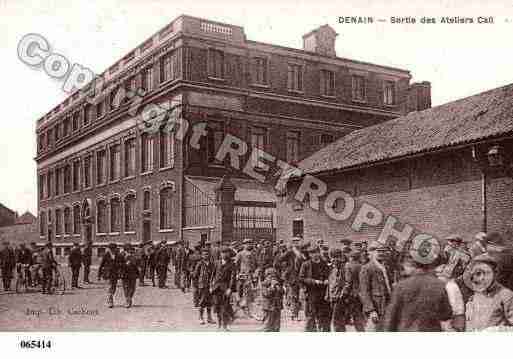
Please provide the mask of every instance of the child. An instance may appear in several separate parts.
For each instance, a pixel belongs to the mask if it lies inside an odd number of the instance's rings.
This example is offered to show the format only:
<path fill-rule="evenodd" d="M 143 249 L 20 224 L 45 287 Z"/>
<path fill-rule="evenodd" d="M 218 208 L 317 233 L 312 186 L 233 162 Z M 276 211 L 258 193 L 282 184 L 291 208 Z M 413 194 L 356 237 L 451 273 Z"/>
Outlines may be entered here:
<path fill-rule="evenodd" d="M 205 307 L 207 310 L 207 320 L 209 324 L 215 323 L 212 318 L 211 314 L 212 298 L 210 291 L 210 283 L 215 269 L 214 265 L 210 259 L 210 251 L 206 248 L 202 250 L 201 259 L 196 265 L 193 275 L 193 280 L 197 287 L 196 289 L 197 293 L 197 302 L 195 303 L 199 308 L 199 317 L 201 326 L 205 324 L 204 313 Z"/>
<path fill-rule="evenodd" d="M 276 270 L 273 268 L 267 268 L 265 271 L 265 278 L 262 284 L 262 291 L 263 301 L 262 305 L 264 313 L 264 326 L 263 331 L 270 332 L 275 332 L 280 331 L 281 321 L 281 311 L 283 308 L 283 295 L 284 293 L 282 285 L 279 283 Z"/>

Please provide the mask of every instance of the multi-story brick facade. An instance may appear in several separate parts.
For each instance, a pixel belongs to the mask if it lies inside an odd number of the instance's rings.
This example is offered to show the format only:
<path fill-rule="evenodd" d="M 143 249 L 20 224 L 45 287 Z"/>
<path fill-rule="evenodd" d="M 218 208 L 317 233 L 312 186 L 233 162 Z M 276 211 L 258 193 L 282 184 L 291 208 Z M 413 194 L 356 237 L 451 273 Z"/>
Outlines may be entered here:
<path fill-rule="evenodd" d="M 480 94 L 353 132 L 301 162 L 297 165 L 303 172 L 326 184 L 327 190 L 320 197 L 318 210 L 311 208 L 309 195 L 302 201 L 299 189 L 307 177 L 299 177 L 288 182 L 287 195 L 278 200 L 278 237 L 285 239 L 297 234 L 309 240 L 322 239 L 335 245 L 342 238 L 371 242 L 384 233 L 385 224 L 390 216 L 396 219 L 394 230 L 404 231 L 407 224 L 413 228 L 413 234 L 426 233 L 441 239 L 452 234 L 458 234 L 470 241 L 479 231 L 497 231 L 510 237 L 513 233 L 513 159 L 511 155 L 513 127 L 511 123 L 513 96 L 513 85 Z M 341 215 L 351 205 L 342 199 L 326 203 L 329 194 L 335 191 L 345 191 L 354 201 L 354 210 Z M 359 213 L 369 224 L 355 225 Z M 378 212 L 369 211 L 370 206 Z M 337 215 L 328 215 L 331 210 Z"/>
<path fill-rule="evenodd" d="M 430 93 L 417 91 L 418 84 L 410 84 L 410 71 L 340 58 L 334 55 L 334 31 L 326 25 L 304 36 L 305 49 L 299 50 L 247 40 L 243 28 L 182 15 L 133 50 L 99 76 L 100 80 L 76 92 L 37 122 L 37 163 L 39 194 L 38 209 L 41 240 L 53 240 L 56 244 L 88 239 L 100 244 L 108 241 L 175 240 L 181 238 L 187 223 L 184 212 L 185 182 L 187 176 L 220 177 L 226 173 L 226 164 L 216 162 L 215 154 L 226 133 L 235 135 L 253 147 L 260 148 L 289 163 L 295 163 L 339 137 L 351 131 L 397 117 L 412 109 L 430 105 Z M 207 135 L 202 137 L 199 150 L 189 146 L 190 132 L 182 141 L 162 131 L 154 136 L 142 131 L 136 119 L 146 104 L 167 104 L 171 107 L 170 113 L 178 114 L 192 126 L 199 123 L 207 122 Z M 120 100 L 120 92 L 141 87 L 146 93 L 135 107 L 134 101 Z M 234 176 L 243 176 L 235 171 Z"/>

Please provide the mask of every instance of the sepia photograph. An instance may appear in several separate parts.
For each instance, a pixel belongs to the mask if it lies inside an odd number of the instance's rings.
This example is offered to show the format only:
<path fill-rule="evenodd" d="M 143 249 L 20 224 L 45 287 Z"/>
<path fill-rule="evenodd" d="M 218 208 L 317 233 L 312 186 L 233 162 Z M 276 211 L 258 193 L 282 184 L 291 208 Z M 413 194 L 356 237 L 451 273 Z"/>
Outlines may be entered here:
<path fill-rule="evenodd" d="M 56 1 L 4 0 L 0 2 L 0 57 L 4 114 L 0 130 L 0 333 L 20 333 L 17 349 L 50 349 L 54 344 L 44 332 L 131 332 L 135 341 L 139 332 L 214 333 L 218 337 L 237 332 L 354 332 L 371 339 L 369 332 L 479 332 L 513 332 L 513 3 L 499 0 L 483 3 L 475 1 L 377 1 L 314 2 L 284 0 L 259 2 L 158 0 Z"/>

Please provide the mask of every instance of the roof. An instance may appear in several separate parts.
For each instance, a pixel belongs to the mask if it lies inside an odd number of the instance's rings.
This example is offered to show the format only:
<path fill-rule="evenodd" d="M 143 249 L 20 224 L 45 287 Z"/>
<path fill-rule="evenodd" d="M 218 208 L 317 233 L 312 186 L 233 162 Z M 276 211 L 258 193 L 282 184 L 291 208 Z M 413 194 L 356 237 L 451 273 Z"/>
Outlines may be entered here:
<path fill-rule="evenodd" d="M 19 224 L 30 224 L 36 222 L 37 219 L 36 218 L 33 214 L 28 211 L 26 211 L 26 212 L 17 218 L 16 223 Z"/>
<path fill-rule="evenodd" d="M 337 170 L 344 170 L 363 165 L 367 165 L 415 154 L 443 149 L 458 145 L 473 143 L 477 141 L 509 134 L 513 132 L 513 84 L 498 88 L 419 112 L 413 112 L 401 117 L 381 123 L 377 125 L 354 131 L 325 147 L 299 163 L 298 167 L 306 174 L 311 174 Z"/>
<path fill-rule="evenodd" d="M 10 212 L 14 214 L 16 212 L 6 206 L 0 202 L 0 207 L 2 207 Z"/>
<path fill-rule="evenodd" d="M 250 180 L 230 177 L 230 180 L 236 188 L 235 195 L 235 201 L 254 202 L 263 202 L 276 203 L 276 196 L 271 186 L 254 180 Z M 187 176 L 186 179 L 193 184 L 204 193 L 207 194 L 213 201 L 215 198 L 215 188 L 221 179 L 212 177 L 203 177 Z"/>

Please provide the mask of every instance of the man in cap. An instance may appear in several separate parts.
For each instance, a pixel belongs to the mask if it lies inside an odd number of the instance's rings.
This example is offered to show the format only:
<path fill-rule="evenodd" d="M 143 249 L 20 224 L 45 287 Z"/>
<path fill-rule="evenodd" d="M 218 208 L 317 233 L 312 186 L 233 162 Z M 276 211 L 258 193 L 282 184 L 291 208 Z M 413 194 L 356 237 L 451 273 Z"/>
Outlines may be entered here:
<path fill-rule="evenodd" d="M 72 275 L 71 288 L 79 289 L 78 280 L 79 276 L 80 268 L 82 264 L 82 253 L 78 242 L 74 242 L 71 250 L 68 257 L 68 264 L 71 269 Z"/>
<path fill-rule="evenodd" d="M 340 240 L 341 245 L 342 243 L 342 247 L 341 249 L 343 254 L 346 255 L 350 253 L 351 251 L 351 245 L 352 241 L 348 239 L 344 238 Z"/>
<path fill-rule="evenodd" d="M 344 281 L 343 296 L 345 299 L 347 318 L 346 318 L 348 322 L 352 322 L 356 330 L 360 332 L 364 331 L 365 323 L 365 319 L 362 310 L 362 305 L 359 293 L 360 293 L 359 278 L 362 265 L 360 261 L 360 252 L 356 250 L 349 253 L 349 260 L 344 267 Z"/>
<path fill-rule="evenodd" d="M 139 274 L 139 286 L 143 286 L 145 285 L 144 280 L 147 268 L 147 259 L 148 261 L 147 255 L 146 244 L 142 242 L 141 242 L 135 250 L 134 256 L 135 256 Z"/>
<path fill-rule="evenodd" d="M 470 261 L 471 257 L 469 252 L 468 252 L 461 236 L 455 235 L 448 236 L 445 240 L 449 243 L 444 249 L 444 256 L 446 259 L 446 263 L 443 267 L 442 271 L 441 276 L 449 280 L 461 276 Z"/>
<path fill-rule="evenodd" d="M 281 312 L 283 308 L 283 296 L 284 292 L 281 284 L 278 279 L 277 273 L 274 268 L 267 268 L 265 272 L 265 278 L 262 284 L 262 308 L 264 312 L 264 326 L 263 331 L 268 332 L 279 332 L 281 325 Z"/>
<path fill-rule="evenodd" d="M 327 288 L 330 271 L 329 267 L 321 258 L 319 247 L 315 246 L 309 249 L 310 259 L 304 262 L 301 267 L 299 275 L 299 279 L 305 288 L 305 312 L 306 318 L 305 331 L 330 331 L 330 307 L 325 296 Z"/>
<path fill-rule="evenodd" d="M 216 261 L 220 260 L 221 256 L 220 250 L 221 246 L 221 241 L 220 239 L 216 239 L 211 242 L 211 246 L 210 247 L 212 260 L 216 262 Z"/>
<path fill-rule="evenodd" d="M 330 303 L 331 309 L 331 321 L 333 326 L 333 330 L 337 332 L 346 331 L 346 311 L 343 293 L 343 290 L 345 283 L 344 271 L 345 259 L 341 249 L 335 248 L 331 250 L 330 255 L 332 262 L 331 270 L 328 279 L 328 287 L 326 293 L 326 300 Z"/>
<path fill-rule="evenodd" d="M 114 304 L 113 300 L 117 287 L 118 280 L 120 279 L 124 269 L 125 261 L 124 257 L 120 253 L 116 243 L 110 243 L 107 250 L 103 256 L 99 268 L 99 277 L 100 275 L 109 281 L 108 295 L 107 302 L 109 308 L 113 308 Z"/>
<path fill-rule="evenodd" d="M 191 254 L 189 256 L 188 265 L 188 269 L 190 280 L 190 286 L 192 291 L 193 299 L 193 304 L 195 308 L 198 307 L 198 302 L 199 296 L 198 285 L 196 277 L 194 276 L 194 272 L 197 265 L 201 259 L 201 246 L 202 245 L 198 244 L 193 247 Z"/>
<path fill-rule="evenodd" d="M 413 254 L 409 253 L 405 258 L 403 262 L 403 271 L 407 276 L 407 278 L 398 282 L 392 294 L 390 303 L 387 308 L 383 326 L 383 331 L 418 332 L 437 332 L 442 331 L 441 323 L 450 319 L 452 315 L 452 311 L 447 293 L 445 289 L 445 283 L 436 277 L 434 273 L 434 269 L 437 265 L 437 261 L 424 263 L 416 259 Z"/>
<path fill-rule="evenodd" d="M 21 269 L 19 270 L 23 270 L 25 275 L 27 286 L 32 286 L 30 267 L 32 264 L 32 252 L 29 248 L 28 249 L 24 243 L 20 243 L 19 248 L 16 254 L 16 263 L 19 263 L 21 265 Z"/>
<path fill-rule="evenodd" d="M 251 304 L 251 296 L 247 292 L 253 279 L 253 275 L 256 269 L 257 265 L 256 259 L 250 249 L 252 243 L 252 239 L 243 239 L 243 250 L 237 253 L 234 259 L 237 275 L 237 291 L 240 300 L 239 304 L 248 316 L 250 311 L 248 309 Z"/>
<path fill-rule="evenodd" d="M 159 247 L 157 251 L 156 260 L 156 266 L 158 281 L 158 288 L 167 288 L 166 284 L 168 267 L 170 262 L 170 257 L 169 250 L 167 246 L 167 240 L 162 240 Z"/>
<path fill-rule="evenodd" d="M 2 241 L 2 247 L 0 251 L 0 266 L 3 284 L 4 291 L 10 291 L 11 282 L 13 277 L 13 272 L 16 265 L 16 258 L 14 250 L 10 246 L 9 241 Z"/>
<path fill-rule="evenodd" d="M 265 239 L 263 242 L 263 247 L 259 254 L 258 263 L 259 272 L 260 280 L 264 280 L 265 270 L 268 268 L 273 267 L 274 261 L 272 242 L 270 239 Z"/>
<path fill-rule="evenodd" d="M 499 264 L 496 258 L 487 253 L 476 256 L 465 273 L 466 283 L 473 289 L 473 293 L 466 305 L 466 331 L 480 331 L 485 330 L 494 331 L 513 326 L 513 291 L 505 287 L 497 281 L 499 270 Z"/>
<path fill-rule="evenodd" d="M 331 266 L 332 262 L 332 258 L 330 254 L 330 249 L 328 245 L 324 244 L 323 243 L 320 247 L 321 253 L 321 259 L 325 261 L 328 266 Z M 342 251 L 341 252 L 342 254 Z"/>
<path fill-rule="evenodd" d="M 155 243 L 150 243 L 148 246 L 147 254 L 148 262 L 147 260 L 148 266 L 148 273 L 150 278 L 152 282 L 152 286 L 154 287 L 156 286 L 155 281 L 155 275 L 156 271 L 157 263 L 158 243 L 154 244 Z"/>
<path fill-rule="evenodd" d="M 92 261 L 92 242 L 87 240 L 84 244 L 82 251 L 82 262 L 84 267 L 83 278 L 84 283 L 85 283 L 89 284 L 90 282 L 89 278 L 90 272 L 90 268 Z"/>
<path fill-rule="evenodd" d="M 204 247 L 201 251 L 201 259 L 196 265 L 192 275 L 197 287 L 197 305 L 199 308 L 199 317 L 201 326 L 205 324 L 204 315 L 205 308 L 207 312 L 207 321 L 210 325 L 215 323 L 212 318 L 211 310 L 212 302 L 212 294 L 210 291 L 210 282 L 213 276 L 215 270 L 215 266 L 210 257 L 210 250 Z"/>
<path fill-rule="evenodd" d="M 133 297 L 135 293 L 136 287 L 136 282 L 139 275 L 139 270 L 137 260 L 134 254 L 134 249 L 130 243 L 126 243 L 124 246 L 124 251 L 123 255 L 124 263 L 122 267 L 122 280 L 123 290 L 126 302 L 126 308 L 130 308 L 133 303 Z"/>
<path fill-rule="evenodd" d="M 230 249 L 226 247 L 221 248 L 221 259 L 216 263 L 210 289 L 213 296 L 213 300 L 218 321 L 218 329 L 228 330 L 228 324 L 232 321 L 231 314 L 230 301 L 232 292 L 235 288 L 236 284 L 236 271 L 235 266 L 230 256 Z"/>
<path fill-rule="evenodd" d="M 52 292 L 53 273 L 57 265 L 57 263 L 53 255 L 53 247 L 52 242 L 48 241 L 43 249 L 42 248 L 41 255 L 42 281 L 42 290 L 43 294 L 51 294 Z"/>
<path fill-rule="evenodd" d="M 367 318 L 367 331 L 381 331 L 386 307 L 389 303 L 391 292 L 391 276 L 389 271 L 385 265 L 387 250 L 386 246 L 375 240 L 369 247 L 371 260 L 361 268 L 359 281 L 360 287 L 360 295 L 363 307 L 363 311 Z"/>

